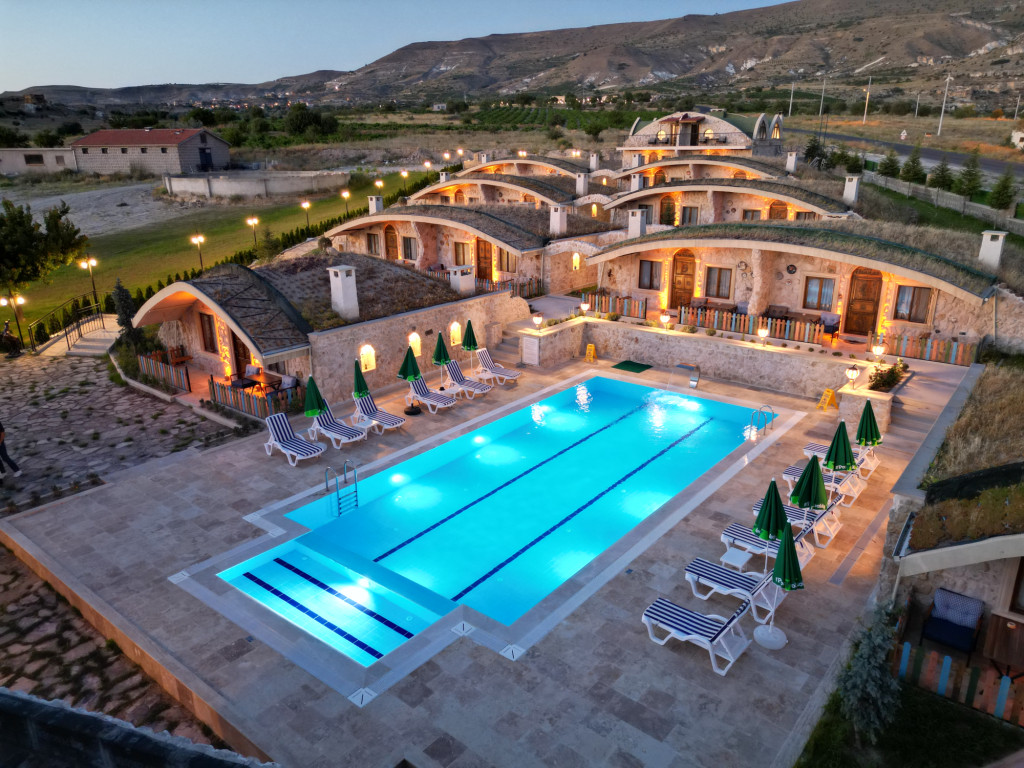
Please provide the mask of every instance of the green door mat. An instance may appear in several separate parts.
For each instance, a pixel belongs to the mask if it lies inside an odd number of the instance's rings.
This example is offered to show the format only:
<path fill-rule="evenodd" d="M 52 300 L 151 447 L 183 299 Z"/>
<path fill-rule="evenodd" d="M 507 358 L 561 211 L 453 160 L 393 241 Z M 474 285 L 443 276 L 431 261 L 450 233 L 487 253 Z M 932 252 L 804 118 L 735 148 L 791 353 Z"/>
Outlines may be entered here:
<path fill-rule="evenodd" d="M 613 365 L 612 368 L 634 373 L 640 373 L 650 368 L 650 365 L 643 364 L 632 361 L 626 360 Z"/>

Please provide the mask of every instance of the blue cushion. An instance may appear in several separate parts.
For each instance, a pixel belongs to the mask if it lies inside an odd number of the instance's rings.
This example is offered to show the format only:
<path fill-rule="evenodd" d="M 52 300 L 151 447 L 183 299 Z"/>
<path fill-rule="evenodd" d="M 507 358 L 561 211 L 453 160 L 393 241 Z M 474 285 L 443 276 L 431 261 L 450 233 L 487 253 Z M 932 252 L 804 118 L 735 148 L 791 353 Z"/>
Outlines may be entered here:
<path fill-rule="evenodd" d="M 933 614 L 926 622 L 922 632 L 922 637 L 968 653 L 973 650 L 975 641 L 974 632 L 974 626 L 967 627 L 939 618 L 935 618 Z"/>
<path fill-rule="evenodd" d="M 984 603 L 978 599 L 940 588 L 935 592 L 934 601 L 931 617 L 946 620 L 958 625 L 974 629 L 984 610 Z"/>

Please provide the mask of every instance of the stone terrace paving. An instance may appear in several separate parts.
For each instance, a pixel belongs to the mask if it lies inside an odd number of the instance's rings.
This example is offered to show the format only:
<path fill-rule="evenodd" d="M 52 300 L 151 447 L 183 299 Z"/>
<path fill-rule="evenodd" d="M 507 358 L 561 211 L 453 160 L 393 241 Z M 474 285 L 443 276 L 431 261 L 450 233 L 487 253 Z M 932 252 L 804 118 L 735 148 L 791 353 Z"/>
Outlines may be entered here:
<path fill-rule="evenodd" d="M 194 455 L 186 451 L 122 473 L 116 481 L 82 495 L 0 521 L 0 539 L 26 550 L 78 592 L 90 594 L 92 606 L 153 655 L 267 755 L 288 766 L 394 766 L 404 758 L 418 766 L 532 766 L 536 765 L 703 766 L 790 766 L 817 717 L 835 671 L 876 583 L 891 487 L 966 369 L 920 363 L 900 399 L 918 404 L 917 415 L 902 426 L 898 418 L 879 453 L 883 460 L 860 499 L 843 514 L 844 527 L 829 549 L 819 551 L 803 572 L 807 589 L 788 596 L 776 618 L 791 640 L 783 650 L 771 653 L 753 643 L 724 679 L 712 672 L 706 651 L 690 644 L 654 645 L 641 622 L 641 611 L 659 595 L 707 613 L 731 614 L 737 601 L 716 596 L 706 603 L 694 599 L 683 577 L 683 566 L 697 555 L 714 559 L 724 551 L 717 534 L 730 522 L 752 523 L 751 504 L 787 464 L 800 461 L 805 441 L 828 442 L 835 428 L 836 412 L 815 411 L 813 401 L 702 380 L 701 391 L 807 412 L 800 421 L 514 662 L 474 642 L 472 634 L 456 641 L 362 708 L 256 638 L 168 580 L 171 575 L 265 534 L 241 517 L 323 482 L 323 469 L 343 456 L 329 448 L 325 457 L 290 468 L 281 454 L 268 458 L 257 435 Z M 412 418 L 403 433 L 374 437 L 343 453 L 363 465 L 593 367 L 576 361 L 550 370 L 527 368 L 518 386 L 501 388 L 442 414 Z M 636 379 L 654 386 L 665 383 L 669 372 L 653 368 Z M 400 412 L 399 393 L 378 399 L 383 407 Z"/>

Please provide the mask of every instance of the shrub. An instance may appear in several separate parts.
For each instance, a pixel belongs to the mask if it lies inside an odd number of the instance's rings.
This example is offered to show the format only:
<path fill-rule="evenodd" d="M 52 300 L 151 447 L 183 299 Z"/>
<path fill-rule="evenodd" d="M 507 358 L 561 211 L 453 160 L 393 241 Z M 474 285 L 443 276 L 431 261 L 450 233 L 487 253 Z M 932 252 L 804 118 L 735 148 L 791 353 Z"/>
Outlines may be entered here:
<path fill-rule="evenodd" d="M 895 178 L 899 177 L 901 167 L 895 150 L 890 150 L 879 164 L 877 171 L 881 175 L 891 178 Z"/>
<path fill-rule="evenodd" d="M 605 317 L 610 321 L 616 321 L 620 319 L 621 315 L 620 313 L 610 313 Z"/>
<path fill-rule="evenodd" d="M 888 669 L 887 655 L 892 645 L 895 632 L 896 613 L 890 604 L 877 607 L 871 624 L 863 629 L 856 641 L 850 660 L 837 678 L 837 690 L 840 697 L 842 714 L 853 724 L 856 741 L 860 744 L 862 737 L 872 744 L 876 743 L 879 733 L 894 720 L 900 701 L 900 684 Z"/>
<path fill-rule="evenodd" d="M 944 154 L 941 161 L 933 170 L 927 182 L 928 186 L 947 191 L 952 190 L 955 179 Z"/>
<path fill-rule="evenodd" d="M 709 328 L 705 330 L 705 332 L 707 336 L 712 337 L 716 335 L 717 334 L 717 330 L 713 328 Z"/>
<path fill-rule="evenodd" d="M 982 173 L 980 167 L 980 154 L 979 149 L 975 147 L 965 162 L 957 179 L 955 190 L 969 200 L 982 191 Z"/>
<path fill-rule="evenodd" d="M 1013 172 L 1010 166 L 1007 166 L 991 191 L 989 196 L 988 203 L 991 208 L 1000 211 L 1004 211 L 1012 205 L 1016 199 L 1017 189 Z"/>
<path fill-rule="evenodd" d="M 47 331 L 43 323 L 39 323 L 36 327 L 34 332 L 34 336 L 36 343 L 42 344 L 46 342 L 50 339 L 50 335 Z"/>
<path fill-rule="evenodd" d="M 841 357 L 842 355 L 843 354 L 839 351 L 833 351 L 832 355 L 837 357 Z"/>
<path fill-rule="evenodd" d="M 918 142 L 914 147 L 908 158 L 905 162 L 900 172 L 900 178 L 905 181 L 921 184 L 925 183 L 927 176 L 920 159 L 920 145 Z"/>
<path fill-rule="evenodd" d="M 696 332 L 697 327 L 693 325 L 682 325 L 682 330 L 686 333 L 692 334 Z"/>

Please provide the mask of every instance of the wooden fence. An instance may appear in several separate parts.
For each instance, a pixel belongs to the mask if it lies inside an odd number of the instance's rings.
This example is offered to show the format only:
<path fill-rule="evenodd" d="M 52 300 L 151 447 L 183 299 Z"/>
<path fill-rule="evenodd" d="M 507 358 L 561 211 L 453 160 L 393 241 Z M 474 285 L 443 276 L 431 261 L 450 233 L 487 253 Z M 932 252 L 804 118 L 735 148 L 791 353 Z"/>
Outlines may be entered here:
<path fill-rule="evenodd" d="M 475 285 L 477 293 L 492 293 L 507 291 L 513 296 L 525 299 L 533 298 L 543 293 L 542 283 L 536 278 L 532 277 L 524 280 L 512 279 L 498 281 L 482 278 L 475 278 Z"/>
<path fill-rule="evenodd" d="M 893 655 L 892 670 L 894 675 L 904 681 L 1019 726 L 1024 726 L 1024 680 L 1014 681 L 1010 676 L 1001 674 L 992 667 L 969 667 L 935 651 L 928 651 L 904 641 Z"/>
<path fill-rule="evenodd" d="M 821 323 L 747 315 L 710 308 L 679 307 L 679 324 L 706 328 L 713 328 L 721 331 L 757 337 L 758 329 L 767 328 L 769 338 L 809 344 L 823 344 L 824 328 Z"/>
<path fill-rule="evenodd" d="M 640 319 L 646 319 L 647 309 L 647 298 L 638 299 L 627 296 L 619 296 L 605 293 L 589 292 L 582 292 L 581 301 L 589 303 L 592 311 L 604 313 L 616 313 L 622 316 Z"/>
<path fill-rule="evenodd" d="M 954 340 L 945 340 L 919 337 L 908 335 L 887 334 L 882 338 L 888 349 L 887 354 L 906 358 L 919 359 L 965 366 L 969 366 L 975 361 L 977 353 L 977 344 L 961 342 Z"/>
<path fill-rule="evenodd" d="M 263 394 L 232 387 L 228 384 L 218 381 L 211 375 L 209 379 L 210 401 L 261 419 L 266 419 L 271 413 L 287 412 L 297 398 L 301 403 L 306 395 L 302 384 L 288 390 L 274 391 Z"/>
<path fill-rule="evenodd" d="M 161 351 L 143 354 L 138 356 L 138 361 L 141 373 L 152 377 L 182 391 L 191 392 L 190 380 L 187 366 L 172 366 L 163 362 L 165 353 Z"/>

